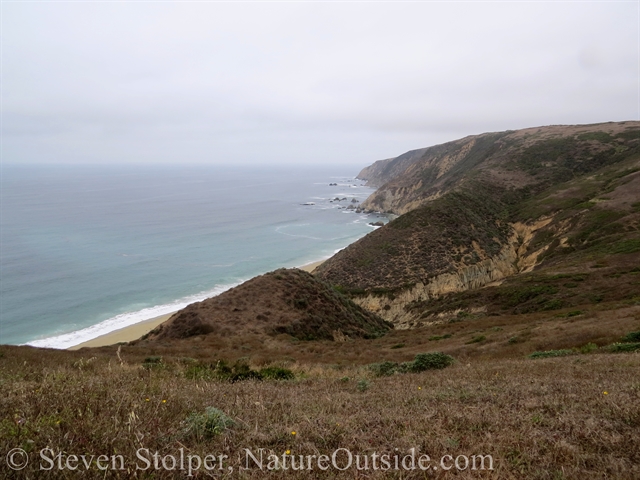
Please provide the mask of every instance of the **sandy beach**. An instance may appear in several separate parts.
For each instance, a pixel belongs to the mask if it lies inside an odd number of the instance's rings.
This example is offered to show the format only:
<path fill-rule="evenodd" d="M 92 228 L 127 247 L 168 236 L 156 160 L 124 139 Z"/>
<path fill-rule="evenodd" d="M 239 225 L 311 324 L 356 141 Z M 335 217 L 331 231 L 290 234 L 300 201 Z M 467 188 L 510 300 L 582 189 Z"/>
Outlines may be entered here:
<path fill-rule="evenodd" d="M 128 342 L 135 340 L 148 333 L 156 327 L 170 318 L 175 312 L 160 316 L 126 327 L 108 333 L 69 348 L 69 350 L 77 350 L 86 347 L 99 347 L 117 344 L 117 343 Z M 311 273 L 315 268 L 325 261 L 322 260 L 299 267 L 300 269 Z"/>

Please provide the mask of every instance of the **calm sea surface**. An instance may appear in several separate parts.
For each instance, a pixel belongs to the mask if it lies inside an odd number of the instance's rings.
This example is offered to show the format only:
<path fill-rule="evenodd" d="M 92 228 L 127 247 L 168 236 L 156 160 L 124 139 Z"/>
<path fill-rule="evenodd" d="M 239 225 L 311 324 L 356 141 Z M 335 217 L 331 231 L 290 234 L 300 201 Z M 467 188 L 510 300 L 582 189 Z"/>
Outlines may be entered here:
<path fill-rule="evenodd" d="M 341 208 L 352 204 L 352 198 L 361 202 L 373 191 L 354 179 L 354 167 L 261 168 L 195 167 L 27 167 L 3 166 L 0 187 L 0 343 L 65 348 L 111 331 L 181 308 L 191 302 L 215 295 L 243 281 L 276 268 L 299 266 L 328 257 L 372 230 L 368 223 L 380 219 Z M 347 201 L 330 202 L 337 197 Z"/>

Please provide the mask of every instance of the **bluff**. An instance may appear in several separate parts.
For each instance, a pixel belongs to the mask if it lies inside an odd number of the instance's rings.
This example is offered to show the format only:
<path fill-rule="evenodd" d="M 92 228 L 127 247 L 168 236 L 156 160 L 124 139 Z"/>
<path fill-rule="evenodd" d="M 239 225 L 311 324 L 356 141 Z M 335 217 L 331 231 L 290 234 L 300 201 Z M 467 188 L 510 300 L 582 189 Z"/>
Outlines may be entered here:
<path fill-rule="evenodd" d="M 432 320 L 430 311 L 415 307 L 430 305 L 439 297 L 520 281 L 533 271 L 561 271 L 606 261 L 612 256 L 625 255 L 628 262 L 637 262 L 637 253 L 640 249 L 640 122 L 619 122 L 593 125 L 543 127 L 478 135 L 407 153 L 395 158 L 377 162 L 360 172 L 359 177 L 380 188 L 361 206 L 366 210 L 394 213 L 400 216 L 336 254 L 318 269 L 317 275 L 349 295 L 357 303 L 399 326 L 409 326 Z M 568 299 L 540 307 L 570 304 Z M 547 295 L 539 298 L 541 305 L 553 299 Z M 487 309 L 486 303 L 475 308 Z"/>

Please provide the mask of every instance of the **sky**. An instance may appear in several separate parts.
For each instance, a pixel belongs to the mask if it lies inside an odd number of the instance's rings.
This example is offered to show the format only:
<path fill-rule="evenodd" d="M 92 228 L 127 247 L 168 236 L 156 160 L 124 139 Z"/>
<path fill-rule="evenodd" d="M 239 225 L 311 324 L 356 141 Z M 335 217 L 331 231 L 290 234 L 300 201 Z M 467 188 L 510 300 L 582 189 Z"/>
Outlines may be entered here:
<path fill-rule="evenodd" d="M 350 164 L 362 166 L 412 150 L 480 133 L 554 124 L 582 124 L 640 119 L 640 2 L 256 2 L 84 1 L 64 2 L 46 1 L 3 1 L 1 5 L 1 38 L 2 164 Z"/>

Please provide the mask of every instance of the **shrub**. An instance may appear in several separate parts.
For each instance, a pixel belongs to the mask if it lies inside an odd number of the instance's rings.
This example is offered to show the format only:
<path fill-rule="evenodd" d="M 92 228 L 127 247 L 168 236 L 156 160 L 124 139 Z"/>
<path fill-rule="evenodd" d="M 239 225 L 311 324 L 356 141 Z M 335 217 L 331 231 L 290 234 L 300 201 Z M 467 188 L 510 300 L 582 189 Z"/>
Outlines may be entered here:
<path fill-rule="evenodd" d="M 397 372 L 398 368 L 398 363 L 389 361 L 383 361 L 385 362 L 370 364 L 369 368 L 374 374 L 376 376 L 388 376 L 392 375 Z"/>
<path fill-rule="evenodd" d="M 587 343 L 587 344 L 579 348 L 580 353 L 585 354 L 587 354 L 592 352 L 598 349 L 597 345 L 593 343 Z"/>
<path fill-rule="evenodd" d="M 356 387 L 358 391 L 363 392 L 369 389 L 370 383 L 369 381 L 365 379 L 360 379 L 362 380 L 359 380 L 356 386 Z"/>
<path fill-rule="evenodd" d="M 574 350 L 566 349 L 560 349 L 562 350 L 539 351 L 532 353 L 528 357 L 532 359 L 544 358 L 557 357 L 566 356 L 575 354 Z"/>
<path fill-rule="evenodd" d="M 431 369 L 442 369 L 452 364 L 454 360 L 453 357 L 440 352 L 434 352 L 432 353 L 424 353 L 416 355 L 412 364 L 411 371 L 415 372 L 419 372 Z"/>
<path fill-rule="evenodd" d="M 636 342 L 640 342 L 640 331 L 635 331 L 629 333 L 622 338 L 622 342 L 627 343 Z"/>
<path fill-rule="evenodd" d="M 185 421 L 186 426 L 185 431 L 185 435 L 190 436 L 195 436 L 199 438 L 211 438 L 223 432 L 234 424 L 233 420 L 220 410 L 211 406 L 207 406 L 204 413 L 193 413 L 189 415 Z"/>
<path fill-rule="evenodd" d="M 568 311 L 570 312 L 556 314 L 555 317 L 562 318 L 567 318 L 582 315 L 584 312 L 580 310 L 575 310 L 571 311 Z"/>
<path fill-rule="evenodd" d="M 466 344 L 470 344 L 482 342 L 482 341 L 486 340 L 486 336 L 482 335 L 476 335 L 478 336 L 473 336 L 471 340 L 468 342 L 466 342 Z"/>
<path fill-rule="evenodd" d="M 632 343 L 618 343 L 608 346 L 608 350 L 613 353 L 622 353 L 638 351 L 640 350 L 640 342 L 634 342 Z"/>
<path fill-rule="evenodd" d="M 254 380 L 270 379 L 277 380 L 284 380 L 293 379 L 295 376 L 291 370 L 279 367 L 267 367 L 260 370 L 252 370 L 249 365 L 242 361 L 237 361 L 231 366 L 222 360 L 214 364 L 191 363 L 185 371 L 185 377 L 189 379 L 200 380 L 224 380 L 234 382 L 253 379 Z"/>
<path fill-rule="evenodd" d="M 290 370 L 285 368 L 277 367 L 267 367 L 260 370 L 259 373 L 263 379 L 284 380 L 289 380 L 295 377 L 294 373 Z"/>
<path fill-rule="evenodd" d="M 405 362 L 398 364 L 397 362 L 385 361 L 381 363 L 371 364 L 368 368 L 377 376 L 389 376 L 398 373 L 415 373 L 433 369 L 441 369 L 453 364 L 454 358 L 450 356 L 437 351 L 432 353 L 427 353 L 417 354 L 412 362 Z"/>
<path fill-rule="evenodd" d="M 161 356 L 149 356 L 144 359 L 142 364 L 145 369 L 157 368 L 161 368 L 165 366 L 164 365 L 163 360 Z"/>

